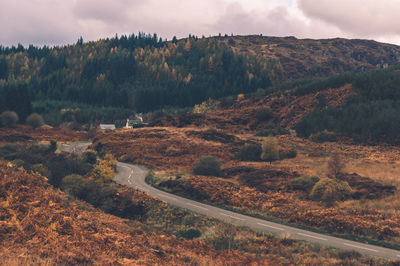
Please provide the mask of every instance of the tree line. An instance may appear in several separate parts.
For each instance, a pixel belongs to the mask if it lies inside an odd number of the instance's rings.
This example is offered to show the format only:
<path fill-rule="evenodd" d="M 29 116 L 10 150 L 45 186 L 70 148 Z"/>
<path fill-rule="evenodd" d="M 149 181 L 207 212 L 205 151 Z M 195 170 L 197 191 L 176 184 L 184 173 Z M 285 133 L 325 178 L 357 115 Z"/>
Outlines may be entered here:
<path fill-rule="evenodd" d="M 334 132 L 340 135 L 348 136 L 360 141 L 382 141 L 390 143 L 400 143 L 400 73 L 399 75 L 400 65 L 386 69 L 376 70 L 360 73 L 346 74 L 346 78 L 342 75 L 342 83 L 352 83 L 354 89 L 356 94 L 350 97 L 343 106 L 335 107 L 329 107 L 322 109 L 317 109 L 306 116 L 295 127 L 296 131 L 302 136 L 308 137 L 312 134 L 326 130 Z"/>
<path fill-rule="evenodd" d="M 137 35 L 123 36 L 86 43 L 80 38 L 76 44 L 59 47 L 33 47 L 25 48 L 21 46 L 8 48 L 0 47 L 0 90 L 24 91 L 24 96 L 14 96 L 19 99 L 30 100 L 33 110 L 38 106 L 43 106 L 44 101 L 58 101 L 64 105 L 62 109 L 71 107 L 67 103 L 77 103 L 90 106 L 120 108 L 137 112 L 145 112 L 167 107 L 179 107 L 192 106 L 211 98 L 218 98 L 235 94 L 252 92 L 260 88 L 268 88 L 279 75 L 279 64 L 273 60 L 233 52 L 227 45 L 213 38 L 198 38 L 194 36 L 180 40 L 174 39 L 169 43 L 155 35 L 141 33 Z M 1 102 L 0 109 L 10 108 Z M 51 110 L 51 112 L 58 112 L 61 110 Z"/>

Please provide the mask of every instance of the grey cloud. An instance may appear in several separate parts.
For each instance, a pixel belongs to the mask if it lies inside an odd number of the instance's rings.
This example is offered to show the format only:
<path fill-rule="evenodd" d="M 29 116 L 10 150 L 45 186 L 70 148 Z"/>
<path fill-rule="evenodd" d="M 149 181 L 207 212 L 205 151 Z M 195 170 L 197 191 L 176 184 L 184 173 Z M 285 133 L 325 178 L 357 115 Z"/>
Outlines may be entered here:
<path fill-rule="evenodd" d="M 15 45 L 19 43 L 26 45 L 30 44 L 41 45 L 55 45 L 62 44 L 76 40 L 79 36 L 76 32 L 77 26 L 75 22 L 69 15 L 69 5 L 61 0 L 44 0 L 40 1 L 36 0 L 28 1 L 18 0 L 12 1 L 0 0 L 1 11 L 0 12 L 0 43 L 4 45 Z"/>
<path fill-rule="evenodd" d="M 218 20 L 214 27 L 221 32 L 238 34 L 242 35 L 247 34 L 261 34 L 275 36 L 288 36 L 292 35 L 298 37 L 311 37 L 318 38 L 329 37 L 333 35 L 340 35 L 340 31 L 335 27 L 327 24 L 323 22 L 317 21 L 310 23 L 290 12 L 290 8 L 285 6 L 277 6 L 269 9 L 259 10 L 254 10 L 250 12 L 244 10 L 240 4 L 236 3 L 230 5 L 225 11 L 223 16 Z M 326 33 L 328 29 L 329 34 Z"/>
<path fill-rule="evenodd" d="M 306 15 L 312 18 L 321 20 L 337 26 L 345 32 L 358 36 L 369 36 L 396 35 L 400 34 L 400 28 L 397 23 L 398 19 L 398 14 L 400 10 L 400 1 L 394 0 L 337 0 L 333 1 L 329 0 L 318 0 L 318 2 L 311 0 L 298 0 L 298 6 Z"/>
<path fill-rule="evenodd" d="M 400 8 L 400 1 L 394 0 L 317 0 L 259 0 L 255 1 L 243 0 L 86 0 L 0 0 L 0 45 L 16 45 L 19 41 L 25 45 L 32 43 L 38 45 L 53 45 L 73 43 L 81 36 L 86 40 L 94 40 L 120 34 L 129 34 L 141 31 L 149 33 L 156 33 L 163 38 L 184 37 L 189 34 L 202 35 L 214 35 L 219 33 L 250 34 L 259 34 L 279 36 L 287 36 L 291 35 L 301 38 L 351 37 L 364 38 L 372 37 L 382 41 L 390 41 L 400 43 L 400 27 L 396 26 L 397 12 Z"/>
<path fill-rule="evenodd" d="M 130 0 L 80 0 L 75 3 L 73 10 L 74 14 L 80 19 L 84 20 L 91 19 L 103 21 L 109 23 L 116 24 L 123 23 L 129 19 L 128 14 L 128 10 L 137 6 L 144 4 L 144 1 Z"/>

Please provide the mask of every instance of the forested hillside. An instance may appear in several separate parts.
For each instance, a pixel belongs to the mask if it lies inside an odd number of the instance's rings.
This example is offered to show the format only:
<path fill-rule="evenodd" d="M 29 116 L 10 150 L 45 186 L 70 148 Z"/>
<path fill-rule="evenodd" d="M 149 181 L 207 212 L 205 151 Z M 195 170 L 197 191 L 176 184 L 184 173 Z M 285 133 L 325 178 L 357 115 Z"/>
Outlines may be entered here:
<path fill-rule="evenodd" d="M 295 91 L 299 94 L 303 94 L 307 91 L 303 88 L 308 88 L 314 91 L 325 88 L 338 87 L 347 83 L 351 83 L 355 94 L 348 99 L 342 106 L 333 107 L 319 108 L 305 117 L 294 127 L 301 136 L 307 136 L 327 130 L 332 131 L 338 134 L 355 138 L 356 140 L 365 141 L 369 140 L 396 143 L 400 142 L 399 132 L 400 128 L 400 66 L 397 65 L 388 69 L 371 71 L 355 74 L 348 74 L 310 82 L 302 85 Z M 320 101 L 325 101 L 321 97 Z"/>
<path fill-rule="evenodd" d="M 377 68 L 381 68 L 398 63 L 400 60 L 400 47 L 396 45 L 381 43 L 371 40 L 347 39 L 340 38 L 313 40 L 315 39 L 298 39 L 294 37 L 275 37 L 251 35 L 247 36 L 221 37 L 221 40 L 238 52 L 247 53 L 267 58 L 279 60 L 281 66 L 284 73 L 285 79 L 294 80 L 306 78 L 324 77 L 350 71 L 362 71 Z"/>
<path fill-rule="evenodd" d="M 41 113 L 50 113 L 58 108 L 70 108 L 69 112 L 77 112 L 77 104 L 94 106 L 118 108 L 120 113 L 124 109 L 140 112 L 153 110 L 168 106 L 182 107 L 192 106 L 209 98 L 217 98 L 234 94 L 251 92 L 259 88 L 265 88 L 271 85 L 271 80 L 280 80 L 280 70 L 276 60 L 235 53 L 226 45 L 216 39 L 208 38 L 199 39 L 195 37 L 167 42 L 150 35 L 140 34 L 85 43 L 80 39 L 76 45 L 54 48 L 18 47 L 0 49 L 0 78 L 1 94 L 6 96 L 0 106 L 0 110 L 15 109 L 23 120 L 26 116 L 22 110 L 29 108 L 29 98 L 34 104 L 35 110 Z M 85 120 L 93 118 L 80 109 L 77 116 Z M 113 109 L 99 111 L 109 114 Z M 88 106 L 82 106 L 90 112 Z M 18 102 L 23 98 L 26 102 Z"/>
<path fill-rule="evenodd" d="M 0 102 L 0 112 L 7 110 L 17 111 L 21 123 L 32 111 L 43 115 L 47 123 L 55 125 L 65 122 L 75 122 L 79 124 L 91 124 L 97 122 L 111 122 L 120 121 L 138 112 L 147 112 L 165 108 L 176 108 L 191 107 L 208 99 L 253 92 L 273 86 L 275 90 L 295 89 L 297 95 L 315 91 L 318 86 L 337 88 L 347 83 L 355 83 L 355 88 L 365 88 L 374 83 L 376 88 L 371 91 L 382 91 L 382 81 L 371 82 L 371 79 L 382 80 L 381 74 L 375 74 L 367 81 L 363 74 L 357 78 L 352 74 L 375 68 L 385 68 L 398 62 L 400 58 L 400 50 L 398 46 L 365 40 L 330 39 L 326 40 L 300 40 L 293 37 L 284 38 L 256 36 L 221 36 L 206 38 L 200 38 L 193 36 L 179 40 L 166 41 L 155 35 L 141 34 L 117 37 L 86 43 L 80 38 L 76 44 L 59 47 L 0 47 Z M 324 110 L 324 122 L 316 128 L 306 123 L 314 124 L 315 116 L 322 116 L 317 112 L 304 120 L 297 128 L 301 134 L 308 135 L 325 128 L 333 130 L 338 125 L 336 119 L 325 119 L 328 112 L 335 117 L 344 115 L 343 111 Z M 358 127 L 355 132 L 350 132 L 342 126 L 338 133 L 349 135 L 357 134 L 374 138 L 383 134 Z M 375 103 L 374 108 L 389 110 L 394 117 L 394 104 L 387 102 Z M 356 105 L 361 108 L 366 100 L 385 100 L 378 95 L 367 94 Z M 396 90 L 395 81 L 383 90 Z M 349 73 L 326 79 L 320 78 L 345 72 Z M 387 75 L 396 76 L 396 72 L 389 70 L 377 73 L 393 73 Z M 395 101 L 397 97 L 385 96 L 386 100 Z M 281 83 L 290 80 L 296 82 L 288 84 Z M 357 116 L 357 122 L 364 121 Z M 386 115 L 382 121 L 388 120 Z"/>

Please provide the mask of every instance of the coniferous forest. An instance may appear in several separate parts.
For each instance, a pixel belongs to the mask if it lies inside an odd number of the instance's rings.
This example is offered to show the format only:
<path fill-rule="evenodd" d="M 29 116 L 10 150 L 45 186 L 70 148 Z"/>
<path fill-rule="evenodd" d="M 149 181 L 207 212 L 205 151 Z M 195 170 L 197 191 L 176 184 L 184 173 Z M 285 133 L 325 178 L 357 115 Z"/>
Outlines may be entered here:
<path fill-rule="evenodd" d="M 0 104 L 0 112 L 7 110 L 15 111 L 19 117 L 19 122 L 23 123 L 28 115 L 34 112 L 41 114 L 50 126 L 72 121 L 81 125 L 101 122 L 114 123 L 140 112 L 149 112 L 165 108 L 172 109 L 191 107 L 210 98 L 216 99 L 231 95 L 250 94 L 260 89 L 271 92 L 279 90 L 292 92 L 296 97 L 305 95 L 329 88 L 338 88 L 346 84 L 352 84 L 353 95 L 342 106 L 318 108 L 306 116 L 294 127 L 300 136 L 307 137 L 327 130 L 339 135 L 348 136 L 360 141 L 383 141 L 392 143 L 400 141 L 398 134 L 400 127 L 400 84 L 399 65 L 384 69 L 345 73 L 325 78 L 318 77 L 292 81 L 285 84 L 285 74 L 279 59 L 273 59 L 247 52 L 241 53 L 228 46 L 229 42 L 220 41 L 225 37 L 201 38 L 193 36 L 179 40 L 166 41 L 155 35 L 141 33 L 84 43 L 81 37 L 74 45 L 58 47 L 24 47 L 20 44 L 16 47 L 0 47 Z"/>
<path fill-rule="evenodd" d="M 259 88 L 268 88 L 275 77 L 270 74 L 280 72 L 273 69 L 278 67 L 275 61 L 248 55 L 236 54 L 225 44 L 214 39 L 191 37 L 179 41 L 175 38 L 170 42 L 164 41 L 155 34 L 149 35 L 141 33 L 137 35 L 123 36 L 86 43 L 81 39 L 74 45 L 50 48 L 29 46 L 27 49 L 22 46 L 8 48 L 0 47 L 0 85 L 1 95 L 5 95 L 0 103 L 0 111 L 15 110 L 23 121 L 32 109 L 36 112 L 43 114 L 48 122 L 55 124 L 68 120 L 72 116 L 79 122 L 89 123 L 95 121 L 107 120 L 111 122 L 117 118 L 123 118 L 135 112 L 145 112 L 167 107 L 181 107 L 192 106 L 209 98 L 218 98 L 234 94 L 251 92 Z"/>
<path fill-rule="evenodd" d="M 325 88 L 336 88 L 348 83 L 353 85 L 354 94 L 344 104 L 338 107 L 328 107 L 324 109 L 318 109 L 305 116 L 295 127 L 296 131 L 302 136 L 308 137 L 312 134 L 328 130 L 340 135 L 352 137 L 356 140 L 361 141 L 382 141 L 392 143 L 399 143 L 400 119 L 400 66 L 398 65 L 391 68 L 343 75 L 311 82 L 308 87 L 313 89 L 314 91 Z M 303 89 L 308 86 L 303 85 L 297 88 L 297 93 L 304 93 Z"/>

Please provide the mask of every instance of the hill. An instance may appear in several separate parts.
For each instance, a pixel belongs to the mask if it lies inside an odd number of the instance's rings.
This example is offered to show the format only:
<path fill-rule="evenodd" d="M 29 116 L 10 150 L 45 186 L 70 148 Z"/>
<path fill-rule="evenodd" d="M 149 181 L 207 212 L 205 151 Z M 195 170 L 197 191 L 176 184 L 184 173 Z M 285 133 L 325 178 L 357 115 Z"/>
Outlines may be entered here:
<path fill-rule="evenodd" d="M 291 37 L 284 38 L 255 36 L 245 36 L 198 38 L 193 36 L 188 38 L 169 42 L 159 39 L 157 35 L 139 34 L 108 39 L 53 48 L 31 46 L 27 49 L 21 46 L 9 48 L 0 47 L 0 93 L 5 96 L 0 100 L 0 111 L 15 110 L 20 117 L 21 123 L 32 112 L 43 114 L 47 122 L 54 125 L 71 121 L 80 124 L 88 124 L 100 121 L 105 122 L 113 122 L 125 119 L 137 112 L 146 112 L 164 108 L 177 108 L 190 107 L 211 98 L 218 98 L 280 86 L 283 81 L 302 79 L 306 77 L 322 77 L 350 71 L 361 71 L 374 68 L 383 68 L 399 62 L 400 54 L 400 47 L 393 45 L 364 40 L 329 39 L 325 40 L 302 40 Z"/>
<path fill-rule="evenodd" d="M 277 60 L 282 67 L 283 75 L 286 79 L 294 80 L 309 77 L 322 77 L 352 71 L 362 71 L 375 68 L 383 68 L 400 62 L 400 47 L 396 45 L 381 43 L 375 41 L 369 40 L 334 38 L 336 39 L 298 39 L 294 37 L 271 37 L 254 35 L 252 36 L 242 36 L 224 37 L 219 38 L 237 52 L 251 54 Z"/>
<path fill-rule="evenodd" d="M 191 263 L 212 264 L 236 263 L 256 261 L 253 257 L 240 254 L 236 252 L 228 253 L 214 250 L 202 241 L 185 241 L 172 236 L 148 234 L 143 230 L 144 225 L 139 222 L 126 220 L 107 214 L 78 202 L 70 202 L 67 195 L 48 186 L 46 178 L 35 173 L 31 174 L 21 169 L 17 169 L 11 164 L 0 160 L 0 218 L 0 252 L 4 265 L 37 264 L 125 264 L 182 264 Z"/>

